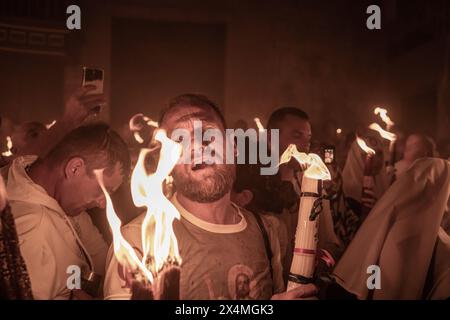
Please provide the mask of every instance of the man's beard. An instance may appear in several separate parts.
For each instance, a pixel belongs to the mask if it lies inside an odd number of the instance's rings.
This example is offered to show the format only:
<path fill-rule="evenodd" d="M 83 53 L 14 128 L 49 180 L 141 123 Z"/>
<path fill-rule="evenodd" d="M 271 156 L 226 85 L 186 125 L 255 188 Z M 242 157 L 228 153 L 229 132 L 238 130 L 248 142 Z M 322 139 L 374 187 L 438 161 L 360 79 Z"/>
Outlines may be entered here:
<path fill-rule="evenodd" d="M 210 203 L 218 200 L 225 196 L 232 189 L 235 178 L 235 165 L 215 165 L 213 169 L 215 171 L 203 179 L 195 179 L 190 177 L 190 175 L 181 170 L 174 170 L 173 175 L 176 191 L 192 201 L 203 203 Z"/>

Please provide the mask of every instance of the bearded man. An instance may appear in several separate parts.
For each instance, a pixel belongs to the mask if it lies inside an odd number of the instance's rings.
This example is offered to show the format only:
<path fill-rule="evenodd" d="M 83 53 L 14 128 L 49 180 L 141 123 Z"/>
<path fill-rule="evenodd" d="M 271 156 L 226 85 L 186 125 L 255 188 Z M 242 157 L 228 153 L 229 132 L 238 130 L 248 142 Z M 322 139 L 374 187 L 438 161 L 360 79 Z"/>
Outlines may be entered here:
<path fill-rule="evenodd" d="M 251 277 L 248 281 L 248 299 L 293 299 L 315 295 L 316 287 L 312 285 L 283 293 L 284 289 L 278 239 L 269 231 L 264 235 L 255 215 L 230 201 L 230 196 L 235 176 L 235 165 L 225 159 L 227 144 L 219 144 L 215 138 L 213 142 L 184 143 L 182 158 L 186 159 L 190 155 L 190 161 L 179 162 L 172 172 L 176 192 L 171 200 L 182 217 L 173 223 L 182 260 L 180 282 L 180 299 L 229 299 L 236 298 L 236 293 L 229 290 L 235 287 L 236 277 L 228 276 L 235 270 L 247 270 Z M 168 137 L 174 138 L 173 131 L 184 130 L 190 133 L 190 137 L 194 139 L 195 122 L 202 121 L 202 130 L 218 130 L 225 136 L 226 123 L 218 107 L 206 97 L 194 94 L 184 94 L 173 99 L 163 114 L 159 122 L 162 129 L 166 130 Z M 107 265 L 104 292 L 106 299 L 129 299 L 131 295 L 127 272 L 118 262 L 111 248 Z M 138 253 L 142 250 L 141 239 L 141 227 L 144 216 L 143 214 L 121 229 L 123 236 Z M 204 149 L 213 149 L 214 158 L 206 159 Z M 268 254 L 266 243 L 268 237 L 270 242 L 270 250 L 272 254 Z M 202 158 L 199 162 L 199 153 Z"/>

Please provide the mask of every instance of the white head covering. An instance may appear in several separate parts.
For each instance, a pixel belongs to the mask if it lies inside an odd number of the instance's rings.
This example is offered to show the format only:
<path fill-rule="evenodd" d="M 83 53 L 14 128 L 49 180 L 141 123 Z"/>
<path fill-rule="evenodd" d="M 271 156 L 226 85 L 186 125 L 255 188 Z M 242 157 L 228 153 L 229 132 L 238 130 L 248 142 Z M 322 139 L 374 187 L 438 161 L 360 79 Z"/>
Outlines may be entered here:
<path fill-rule="evenodd" d="M 450 239 L 449 235 L 450 175 L 450 162 L 440 159 L 425 158 L 416 161 L 412 167 L 396 181 L 378 202 L 362 225 L 334 270 L 335 279 L 341 286 L 361 299 L 367 299 L 370 295 L 367 285 L 367 280 L 372 273 L 367 273 L 367 268 L 372 265 L 379 265 L 381 275 L 381 289 L 374 290 L 372 299 L 419 299 L 423 298 L 442 299 L 450 297 Z"/>

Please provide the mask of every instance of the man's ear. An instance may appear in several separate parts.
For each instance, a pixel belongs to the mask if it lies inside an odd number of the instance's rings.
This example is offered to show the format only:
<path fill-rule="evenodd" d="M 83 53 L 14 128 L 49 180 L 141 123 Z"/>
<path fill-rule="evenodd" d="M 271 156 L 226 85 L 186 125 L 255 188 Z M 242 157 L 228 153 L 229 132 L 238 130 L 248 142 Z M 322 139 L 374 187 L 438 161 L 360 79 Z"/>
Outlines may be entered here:
<path fill-rule="evenodd" d="M 82 158 L 78 157 L 74 157 L 69 160 L 66 165 L 64 171 L 66 178 L 70 178 L 80 176 L 80 175 L 85 173 L 85 162 Z"/>

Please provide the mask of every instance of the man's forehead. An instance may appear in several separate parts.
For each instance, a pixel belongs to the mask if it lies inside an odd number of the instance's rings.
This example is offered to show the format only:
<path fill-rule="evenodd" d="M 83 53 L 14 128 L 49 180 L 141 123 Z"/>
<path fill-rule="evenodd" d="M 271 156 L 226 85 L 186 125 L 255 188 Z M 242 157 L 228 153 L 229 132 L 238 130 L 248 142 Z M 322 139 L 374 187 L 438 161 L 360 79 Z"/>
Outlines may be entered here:
<path fill-rule="evenodd" d="M 171 130 L 192 121 L 197 120 L 208 122 L 215 122 L 220 124 L 221 122 L 218 116 L 213 111 L 208 108 L 204 108 L 193 106 L 179 106 L 181 107 L 176 107 L 171 110 L 165 115 L 161 124 L 161 127 L 167 130 Z"/>
<path fill-rule="evenodd" d="M 103 177 L 105 185 L 106 186 L 111 188 L 115 190 L 119 187 L 122 182 L 124 178 L 123 169 L 123 165 L 118 161 L 114 164 L 113 170 L 105 170 L 104 173 Z"/>

